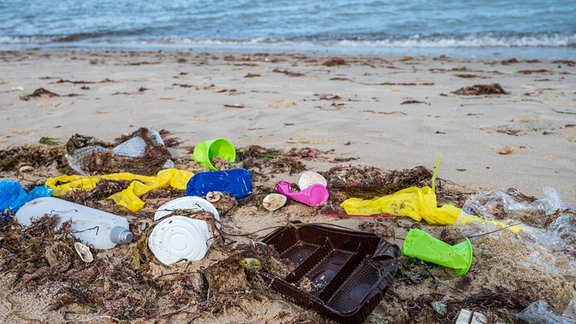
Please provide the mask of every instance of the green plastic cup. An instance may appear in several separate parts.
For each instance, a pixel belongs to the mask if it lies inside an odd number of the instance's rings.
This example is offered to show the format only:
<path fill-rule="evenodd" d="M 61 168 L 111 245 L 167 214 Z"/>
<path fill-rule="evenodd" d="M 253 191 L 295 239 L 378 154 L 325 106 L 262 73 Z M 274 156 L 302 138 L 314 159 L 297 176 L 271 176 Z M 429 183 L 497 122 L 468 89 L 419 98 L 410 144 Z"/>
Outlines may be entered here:
<path fill-rule="evenodd" d="M 195 146 L 193 153 L 193 157 L 196 162 L 212 170 L 219 170 L 212 164 L 212 160 L 215 156 L 228 161 L 231 163 L 234 163 L 236 156 L 235 148 L 231 142 L 224 138 L 218 138 L 216 139 L 210 140 L 202 142 Z"/>
<path fill-rule="evenodd" d="M 416 258 L 450 268 L 456 269 L 458 275 L 463 276 L 468 272 L 472 264 L 473 252 L 472 245 L 468 238 L 463 242 L 452 246 L 442 241 L 419 229 L 410 229 L 405 239 L 402 249 L 402 255 Z"/>

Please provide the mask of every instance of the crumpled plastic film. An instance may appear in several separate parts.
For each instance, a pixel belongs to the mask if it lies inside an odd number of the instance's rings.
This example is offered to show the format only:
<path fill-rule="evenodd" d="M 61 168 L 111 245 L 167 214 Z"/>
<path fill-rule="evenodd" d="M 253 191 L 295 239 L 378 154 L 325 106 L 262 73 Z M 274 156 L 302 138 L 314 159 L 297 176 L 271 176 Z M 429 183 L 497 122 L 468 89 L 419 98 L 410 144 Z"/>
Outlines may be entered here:
<path fill-rule="evenodd" d="M 179 190 L 186 190 L 187 183 L 193 175 L 190 171 L 173 169 L 160 170 L 156 176 L 146 176 L 129 173 L 119 173 L 97 176 L 65 175 L 47 179 L 45 185 L 53 189 L 52 196 L 59 197 L 71 190 L 92 190 L 100 179 L 111 180 L 123 180 L 132 181 L 127 189 L 114 194 L 107 198 L 114 200 L 117 204 L 126 208 L 134 212 L 143 208 L 144 203 L 139 197 L 152 190 L 160 188 L 172 187 Z"/>
<path fill-rule="evenodd" d="M 435 181 L 441 157 L 441 154 L 438 158 L 433 174 L 432 181 L 432 188 L 428 186 L 420 188 L 414 186 L 398 191 L 393 194 L 366 200 L 358 198 L 350 198 L 344 201 L 341 205 L 348 214 L 368 215 L 385 213 L 400 216 L 407 216 L 417 221 L 425 220 L 428 224 L 445 225 L 449 225 L 454 224 L 462 212 L 462 210 L 452 205 L 445 205 L 438 207 L 435 191 Z"/>
<path fill-rule="evenodd" d="M 401 190 L 393 194 L 381 197 L 377 197 L 370 200 L 365 200 L 358 198 L 350 198 L 344 201 L 341 205 L 345 210 L 349 214 L 369 215 L 382 213 L 400 216 L 407 216 L 417 221 L 425 220 L 428 224 L 447 225 L 454 224 L 461 213 L 461 209 L 451 205 L 444 205 L 441 207 L 437 207 L 436 193 L 428 186 L 422 188 L 411 187 Z"/>

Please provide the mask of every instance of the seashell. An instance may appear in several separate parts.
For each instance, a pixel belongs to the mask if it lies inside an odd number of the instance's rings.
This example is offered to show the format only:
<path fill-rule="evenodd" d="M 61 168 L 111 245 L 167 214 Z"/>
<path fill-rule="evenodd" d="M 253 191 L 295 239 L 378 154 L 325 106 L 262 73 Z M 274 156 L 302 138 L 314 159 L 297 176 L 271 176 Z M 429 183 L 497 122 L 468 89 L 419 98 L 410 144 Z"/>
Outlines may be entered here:
<path fill-rule="evenodd" d="M 21 173 L 25 173 L 30 172 L 35 170 L 34 167 L 27 165 L 25 166 L 23 166 L 19 168 L 18 172 Z"/>
<path fill-rule="evenodd" d="M 213 203 L 219 201 L 223 196 L 222 192 L 216 191 L 211 191 L 206 194 L 206 200 Z"/>
<path fill-rule="evenodd" d="M 245 269 L 252 271 L 260 270 L 262 268 L 262 264 L 258 259 L 254 258 L 244 258 L 240 260 L 240 265 Z"/>
<path fill-rule="evenodd" d="M 514 148 L 509 146 L 506 146 L 502 148 L 498 151 L 499 154 L 504 155 L 511 154 L 514 150 Z"/>
<path fill-rule="evenodd" d="M 276 210 L 285 205 L 287 198 L 286 196 L 276 193 L 271 193 L 266 196 L 263 200 L 263 207 L 268 210 L 272 211 Z"/>
<path fill-rule="evenodd" d="M 304 171 L 301 175 L 298 182 L 298 185 L 301 191 L 304 190 L 310 186 L 314 184 L 320 184 L 326 187 L 327 185 L 327 181 L 323 176 L 316 172 L 310 171 Z"/>
<path fill-rule="evenodd" d="M 94 259 L 89 247 L 79 242 L 74 242 L 74 247 L 76 251 L 80 257 L 84 262 L 89 263 L 93 261 Z"/>

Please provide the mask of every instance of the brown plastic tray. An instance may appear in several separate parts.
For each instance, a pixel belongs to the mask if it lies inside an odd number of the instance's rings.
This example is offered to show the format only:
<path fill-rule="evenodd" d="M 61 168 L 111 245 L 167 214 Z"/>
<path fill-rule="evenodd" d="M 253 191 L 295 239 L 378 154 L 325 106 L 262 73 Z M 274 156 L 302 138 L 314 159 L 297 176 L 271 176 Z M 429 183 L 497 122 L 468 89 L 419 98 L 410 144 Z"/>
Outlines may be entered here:
<path fill-rule="evenodd" d="M 278 229 L 266 236 L 262 241 L 275 249 L 281 258 L 295 266 L 294 270 L 285 277 L 279 277 L 264 270 L 259 271 L 261 275 L 271 280 L 271 287 L 280 293 L 286 298 L 303 307 L 313 309 L 320 314 L 337 322 L 362 323 L 383 298 L 386 291 L 392 282 L 398 267 L 398 259 L 400 255 L 400 249 L 397 245 L 387 242 L 382 236 L 372 233 L 347 230 L 321 225 L 312 225 L 296 224 Z"/>

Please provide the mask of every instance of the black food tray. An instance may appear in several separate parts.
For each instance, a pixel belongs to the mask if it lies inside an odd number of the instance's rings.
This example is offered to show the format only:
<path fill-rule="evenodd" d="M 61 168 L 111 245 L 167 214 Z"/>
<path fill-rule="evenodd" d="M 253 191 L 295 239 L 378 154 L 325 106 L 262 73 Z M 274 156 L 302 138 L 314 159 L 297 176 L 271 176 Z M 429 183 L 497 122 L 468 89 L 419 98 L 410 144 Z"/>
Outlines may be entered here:
<path fill-rule="evenodd" d="M 295 266 L 294 270 L 284 277 L 279 277 L 262 269 L 259 274 L 271 281 L 271 287 L 293 302 L 305 308 L 313 309 L 320 314 L 337 322 L 356 323 L 363 322 L 383 298 L 393 279 L 398 267 L 398 259 L 400 255 L 400 249 L 397 245 L 389 243 L 379 234 L 341 229 L 327 226 L 295 224 L 277 229 L 261 241 L 275 249 L 283 260 Z"/>

